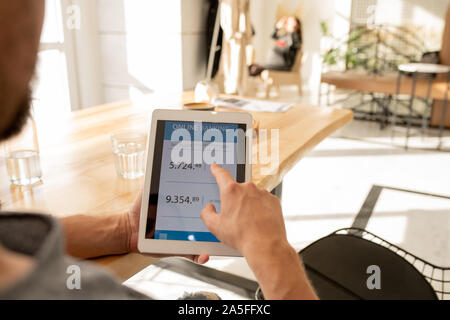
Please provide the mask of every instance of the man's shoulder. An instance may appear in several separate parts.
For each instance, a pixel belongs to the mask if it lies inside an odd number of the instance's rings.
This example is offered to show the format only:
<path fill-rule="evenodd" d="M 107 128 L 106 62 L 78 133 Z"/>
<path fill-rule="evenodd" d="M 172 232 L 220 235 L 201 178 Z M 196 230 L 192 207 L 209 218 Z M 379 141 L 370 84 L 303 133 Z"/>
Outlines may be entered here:
<path fill-rule="evenodd" d="M 20 281 L 4 292 L 0 292 L 0 298 L 7 299 L 147 299 L 149 298 L 121 284 L 110 274 L 90 262 L 72 258 L 65 254 L 61 228 L 56 220 L 48 215 L 11 212 L 0 212 L 0 240 L 5 247 L 12 251 L 33 257 L 35 263 L 32 271 Z"/>

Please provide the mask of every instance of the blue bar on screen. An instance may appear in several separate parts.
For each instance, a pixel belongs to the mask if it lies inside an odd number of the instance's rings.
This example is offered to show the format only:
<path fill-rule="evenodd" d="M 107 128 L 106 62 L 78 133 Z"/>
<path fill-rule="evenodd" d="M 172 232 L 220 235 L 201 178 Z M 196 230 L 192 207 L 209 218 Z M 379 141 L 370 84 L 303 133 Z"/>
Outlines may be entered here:
<path fill-rule="evenodd" d="M 193 241 L 216 242 L 220 242 L 212 233 L 206 232 L 194 232 L 184 231 L 162 230 L 156 230 L 155 233 L 154 239 L 167 240 Z"/>

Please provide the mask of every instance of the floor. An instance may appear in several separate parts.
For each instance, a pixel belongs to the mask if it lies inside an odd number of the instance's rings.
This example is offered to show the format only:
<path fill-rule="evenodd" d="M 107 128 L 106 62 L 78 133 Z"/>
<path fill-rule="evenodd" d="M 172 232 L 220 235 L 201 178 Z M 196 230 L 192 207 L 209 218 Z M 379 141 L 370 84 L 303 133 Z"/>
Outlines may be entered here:
<path fill-rule="evenodd" d="M 286 175 L 283 184 L 282 204 L 289 241 L 298 251 L 312 242 L 340 228 L 351 227 L 363 203 L 374 185 L 391 187 L 421 192 L 415 193 L 383 188 L 368 220 L 366 229 L 387 240 L 434 264 L 442 266 L 450 266 L 450 152 L 432 150 L 437 142 L 437 138 L 423 139 L 419 137 L 412 138 L 409 150 L 403 148 L 404 138 L 400 131 L 392 141 L 390 127 L 380 130 L 378 123 L 364 121 L 354 121 L 321 143 Z M 157 266 L 151 266 L 124 282 L 129 286 L 159 299 L 175 299 L 182 296 L 184 292 L 207 291 L 215 292 L 224 299 L 246 299 L 252 298 L 235 290 L 231 290 Z M 243 258 L 213 258 L 205 266 L 250 279 L 255 279 Z M 299 100 L 306 103 L 317 103 L 317 97 L 314 93 L 306 94 Z M 449 131 L 444 138 L 444 146 L 450 145 Z M 280 99 L 289 99 L 288 93 Z"/>

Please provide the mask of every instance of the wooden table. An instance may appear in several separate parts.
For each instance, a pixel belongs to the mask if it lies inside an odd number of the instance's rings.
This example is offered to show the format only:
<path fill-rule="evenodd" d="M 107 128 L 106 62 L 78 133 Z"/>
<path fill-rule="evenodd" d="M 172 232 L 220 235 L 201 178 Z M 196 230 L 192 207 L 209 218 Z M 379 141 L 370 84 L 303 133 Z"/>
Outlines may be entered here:
<path fill-rule="evenodd" d="M 142 184 L 143 179 L 125 180 L 118 177 L 115 172 L 109 134 L 119 129 L 134 128 L 148 131 L 152 110 L 161 105 L 159 98 L 150 98 L 139 103 L 120 102 L 99 106 L 75 112 L 63 119 L 53 119 L 50 124 L 37 123 L 41 152 L 41 163 L 43 171 L 43 182 L 31 187 L 15 187 L 10 185 L 3 157 L 0 164 L 0 193 L 3 210 L 22 210 L 49 213 L 60 217 L 79 213 L 100 214 L 122 212 L 129 208 Z M 352 111 L 297 104 L 285 113 L 254 113 L 253 117 L 258 121 L 260 129 L 279 129 L 279 170 L 272 175 L 263 175 L 261 171 L 262 165 L 253 165 L 253 181 L 261 188 L 271 190 L 279 184 L 284 176 L 305 154 L 332 133 L 352 120 Z M 107 257 L 94 260 L 125 280 L 156 260 L 136 254 Z M 179 108 L 182 102 L 193 102 L 193 92 L 186 92 L 173 104 L 173 108 Z M 254 143 L 254 156 L 258 145 Z"/>

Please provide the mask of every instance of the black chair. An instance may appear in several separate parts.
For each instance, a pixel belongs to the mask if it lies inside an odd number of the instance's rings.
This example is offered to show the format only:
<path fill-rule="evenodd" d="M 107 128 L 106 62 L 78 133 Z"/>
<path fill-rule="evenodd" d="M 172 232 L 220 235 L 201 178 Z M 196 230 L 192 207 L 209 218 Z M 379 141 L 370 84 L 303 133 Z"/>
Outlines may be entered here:
<path fill-rule="evenodd" d="M 433 265 L 419 258 L 363 229 L 352 228 L 338 230 L 331 234 L 314 242 L 299 253 L 304 263 L 307 274 L 313 285 L 320 299 L 348 300 L 361 299 L 450 299 L 450 268 L 444 268 Z M 373 265 L 378 266 L 380 271 L 380 288 L 369 289 L 366 281 L 373 274 L 366 269 Z M 259 288 L 256 294 L 256 299 L 263 299 L 263 294 Z"/>

